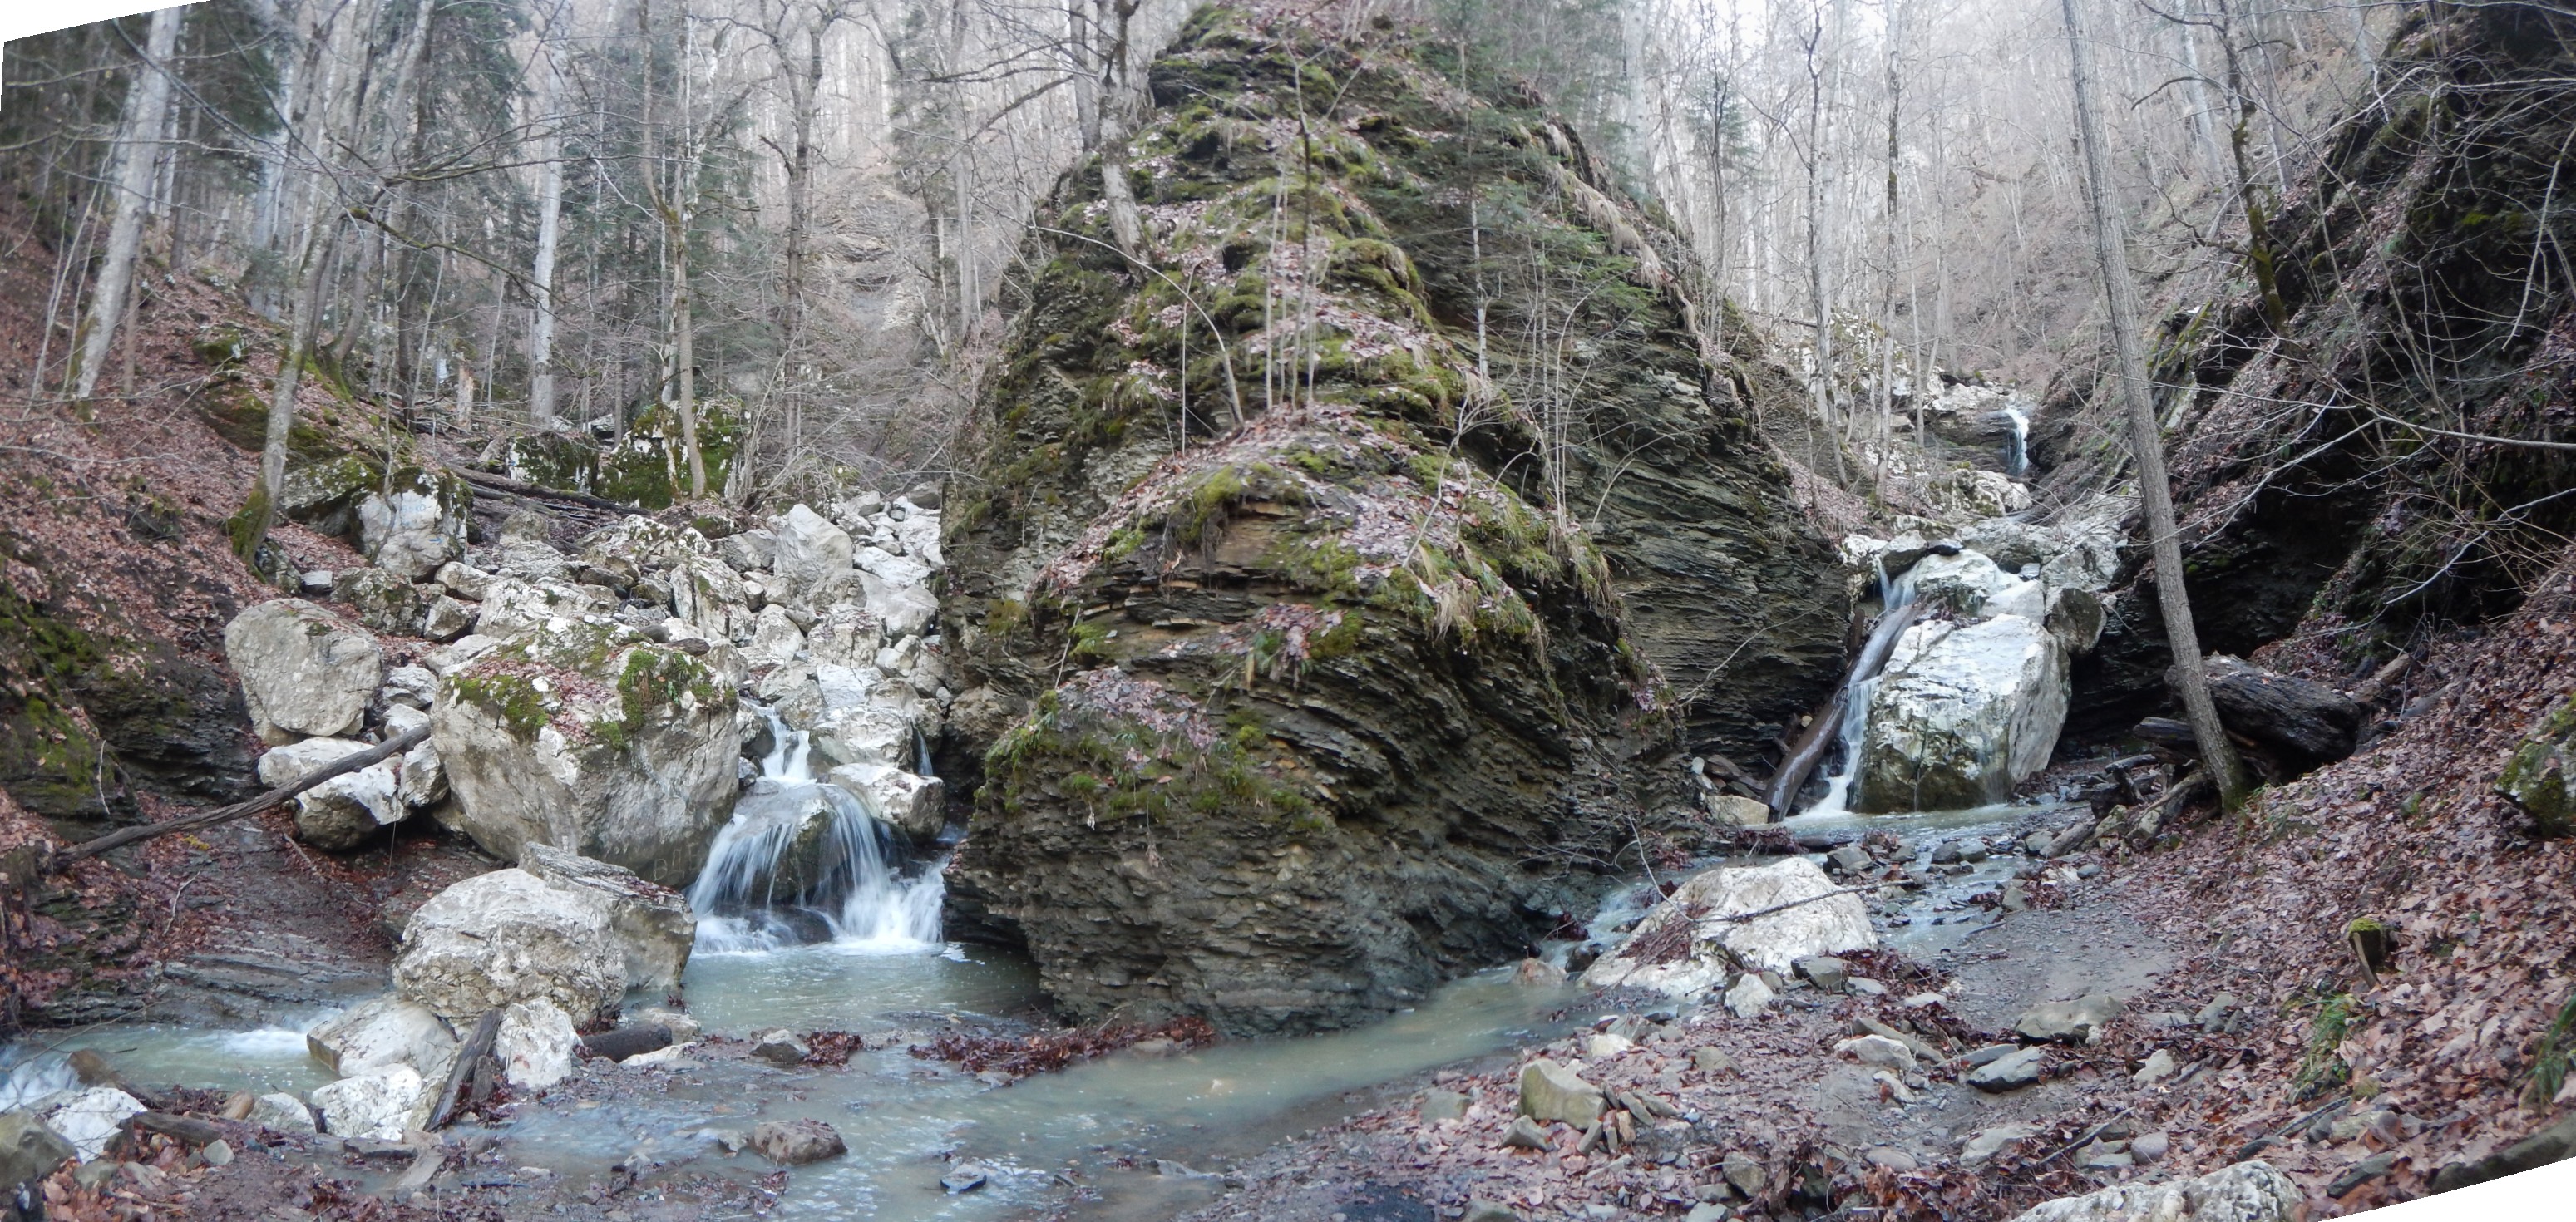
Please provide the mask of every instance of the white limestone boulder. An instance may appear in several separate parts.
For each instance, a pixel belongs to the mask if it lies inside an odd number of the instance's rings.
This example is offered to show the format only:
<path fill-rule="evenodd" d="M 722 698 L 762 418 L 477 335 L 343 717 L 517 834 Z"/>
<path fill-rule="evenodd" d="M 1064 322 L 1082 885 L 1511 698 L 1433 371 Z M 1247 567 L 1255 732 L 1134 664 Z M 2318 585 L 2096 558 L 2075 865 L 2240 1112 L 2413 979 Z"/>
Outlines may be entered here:
<path fill-rule="evenodd" d="M 789 664 L 805 649 L 805 636 L 784 607 L 773 604 L 760 609 L 754 616 L 751 638 L 742 651 L 745 664 L 755 670 L 764 670 Z"/>
<path fill-rule="evenodd" d="M 533 582 L 506 574 L 490 581 L 472 635 L 459 640 L 458 646 L 479 636 L 507 642 L 523 639 L 545 630 L 561 631 L 573 625 L 605 622 L 615 608 L 591 589 L 560 582 Z"/>
<path fill-rule="evenodd" d="M 416 810 L 428 808 L 446 799 L 450 791 L 443 762 L 434 743 L 424 742 L 404 753 L 399 762 L 397 773 L 397 795 L 406 807 Z"/>
<path fill-rule="evenodd" d="M 410 1065 L 387 1064 L 319 1087 L 309 1093 L 314 1107 L 320 1114 L 320 1130 L 333 1135 L 388 1141 L 401 1141 L 406 1130 L 417 1126 L 436 1103 L 426 1097 L 431 1089 L 422 1075 Z"/>
<path fill-rule="evenodd" d="M 862 797 L 877 817 L 901 830 L 914 841 L 925 844 L 935 840 L 946 825 L 944 781 L 935 777 L 924 777 L 898 767 L 876 763 L 855 763 L 833 767 L 827 775 L 830 782 Z"/>
<path fill-rule="evenodd" d="M 337 1075 L 349 1076 L 391 1064 L 407 1064 L 425 1075 L 442 1074 L 452 1063 L 460 1041 L 438 1014 L 398 994 L 387 994 L 359 1004 L 316 1025 L 305 1034 L 310 1054 Z"/>
<path fill-rule="evenodd" d="M 392 969 L 393 981 L 402 995 L 455 1024 L 476 1020 L 484 1011 L 541 998 L 583 1019 L 612 1013 L 628 987 L 625 949 L 613 926 L 608 903 L 582 889 L 558 887 L 525 870 L 512 867 L 459 881 L 430 899 L 409 919 Z"/>
<path fill-rule="evenodd" d="M 279 599 L 255 605 L 236 616 L 225 628 L 225 652 L 241 682 L 254 729 L 265 742 L 276 744 L 310 736 L 340 736 L 356 732 L 383 677 L 382 653 L 371 633 L 304 599 Z"/>
<path fill-rule="evenodd" d="M 1967 809 L 2008 800 L 2014 785 L 2046 767 L 2067 711 L 2069 684 L 2063 643 L 2039 623 L 2017 614 L 1960 626 L 1928 622 L 1909 629 L 1872 693 L 1851 806 L 1862 811 Z"/>
<path fill-rule="evenodd" d="M 1989 597 L 2019 582 L 2020 578 L 2003 571 L 1994 560 L 1979 552 L 1962 550 L 1952 555 L 1928 554 L 1915 561 L 1904 575 L 1914 588 L 1917 602 L 1968 619 L 1979 618 Z"/>
<path fill-rule="evenodd" d="M 779 580 L 775 587 L 787 600 L 810 599 L 851 570 L 855 550 L 849 533 L 801 503 L 770 523 L 776 546 L 771 568 Z"/>
<path fill-rule="evenodd" d="M 318 737 L 270 748 L 261 755 L 257 764 L 257 775 L 263 784 L 272 788 L 290 785 L 312 772 L 348 755 L 360 753 L 368 749 L 368 745 L 356 740 L 332 737 Z"/>
<path fill-rule="evenodd" d="M 604 909 L 623 960 L 628 988 L 668 990 L 678 986 L 694 943 L 697 922 L 681 892 L 648 881 L 627 869 L 539 843 L 529 843 L 522 852 L 518 867 L 556 888 L 590 897 Z"/>
<path fill-rule="evenodd" d="M 409 581 L 420 581 L 464 555 L 472 500 L 472 487 L 459 477 L 413 467 L 395 471 L 385 486 L 369 492 L 357 505 L 360 550 L 372 563 Z"/>
<path fill-rule="evenodd" d="M 902 767 L 915 757 L 915 727 L 919 700 L 906 684 L 889 680 L 872 666 L 861 668 L 826 665 L 814 668 L 813 678 L 819 706 L 801 726 L 790 716 L 790 725 L 810 731 L 813 750 L 825 766 L 862 763 Z"/>
<path fill-rule="evenodd" d="M 871 665 L 885 638 L 881 620 L 853 602 L 828 605 L 807 631 L 807 661 L 816 667 L 837 665 L 847 667 Z"/>
<path fill-rule="evenodd" d="M 577 545 L 577 557 L 585 564 L 617 573 L 630 582 L 646 575 L 667 572 L 693 560 L 717 560 L 717 548 L 694 528 L 664 523 L 642 515 L 631 514 L 619 521 L 583 537 Z"/>
<path fill-rule="evenodd" d="M 578 1035 L 571 1019 L 562 1009 L 545 999 L 534 999 L 505 1006 L 495 1038 L 493 1054 L 501 1063 L 506 1080 L 524 1089 L 541 1090 L 555 1085 L 572 1072 Z"/>
<path fill-rule="evenodd" d="M 294 819 L 297 838 L 327 852 L 350 852 L 377 842 L 380 831 L 409 817 L 412 807 L 401 798 L 401 759 L 387 759 L 362 769 L 326 780 L 297 796 Z"/>
<path fill-rule="evenodd" d="M 744 713 L 734 692 L 747 676 L 737 652 L 720 644 L 700 655 L 675 646 L 652 644 L 621 625 L 566 622 L 490 651 L 444 678 L 432 715 L 432 737 L 457 804 L 454 825 L 495 856 L 516 862 L 530 843 L 547 844 L 626 868 L 665 886 L 685 886 L 700 868 L 709 842 L 731 812 Z"/>
<path fill-rule="evenodd" d="M 856 567 L 896 585 L 926 585 L 934 571 L 931 563 L 914 555 L 897 555 L 870 544 L 857 549 L 855 560 Z"/>
<path fill-rule="evenodd" d="M 750 605 L 749 592 L 741 577 L 720 561 L 707 556 L 691 560 L 669 571 L 665 578 L 671 590 L 673 615 L 697 626 L 710 640 L 735 644 L 749 644 L 759 622 Z"/>
<path fill-rule="evenodd" d="M 311 1109 L 295 1095 L 283 1092 L 272 1092 L 256 1097 L 246 1118 L 250 1123 L 278 1132 L 291 1133 L 318 1133 L 318 1127 Z"/>
<path fill-rule="evenodd" d="M 1641 919 L 1625 943 L 1587 969 L 1580 982 L 1590 988 L 1634 987 L 1680 997 L 1698 994 L 1726 980 L 1735 961 L 1786 974 L 1798 958 L 1874 948 L 1878 941 L 1860 897 L 1842 893 L 1817 864 L 1799 856 L 1756 867 L 1719 866 L 1692 876 Z M 1739 920 L 1754 911 L 1767 914 Z"/>
<path fill-rule="evenodd" d="M 889 512 L 889 518 L 895 518 L 892 529 L 902 541 L 904 555 L 922 561 L 933 569 L 944 566 L 941 550 L 941 518 L 938 510 L 923 508 L 904 498 L 897 498 Z"/>
<path fill-rule="evenodd" d="M 899 639 L 903 636 L 926 632 L 937 612 L 937 601 L 926 585 L 900 584 L 863 571 L 859 575 L 869 613 L 879 621 L 890 638 Z"/>
<path fill-rule="evenodd" d="M 113 1086 L 99 1086 L 55 1098 L 38 1109 L 39 1120 L 73 1147 L 84 1162 L 99 1159 L 129 1118 L 148 1109 L 137 1099 Z"/>
<path fill-rule="evenodd" d="M 2012 1222 L 2288 1222 L 2305 1216 L 2305 1195 L 2295 1182 L 2265 1161 L 2241 1162 L 2193 1179 L 2149 1184 L 2121 1184 L 2084 1195 L 2047 1201 L 2016 1216 Z"/>

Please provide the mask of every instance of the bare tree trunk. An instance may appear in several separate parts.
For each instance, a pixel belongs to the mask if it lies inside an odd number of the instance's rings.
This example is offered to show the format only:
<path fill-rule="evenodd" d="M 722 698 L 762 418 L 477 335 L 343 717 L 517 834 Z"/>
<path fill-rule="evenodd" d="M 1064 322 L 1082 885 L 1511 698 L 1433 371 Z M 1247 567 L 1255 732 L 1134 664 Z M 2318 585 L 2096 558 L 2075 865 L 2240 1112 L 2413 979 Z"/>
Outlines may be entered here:
<path fill-rule="evenodd" d="M 1141 215 L 1128 179 L 1126 153 L 1132 88 L 1127 67 L 1130 51 L 1129 28 L 1141 0 L 1101 0 L 1099 7 L 1108 27 L 1109 44 L 1102 53 L 1098 143 L 1104 198 L 1107 203 L 1113 234 L 1123 253 L 1141 261 L 1143 255 Z"/>
<path fill-rule="evenodd" d="M 529 408 L 531 428 L 549 432 L 557 427 L 556 392 L 553 352 L 556 317 L 553 288 L 559 244 L 563 180 L 561 140 L 555 125 L 561 94 L 560 72 L 547 41 L 541 37 L 537 50 L 538 122 L 547 125 L 539 147 L 538 228 L 531 272 L 532 317 L 528 343 L 530 370 Z"/>
<path fill-rule="evenodd" d="M 2061 0 L 2070 45 L 2073 89 L 2083 160 L 2093 214 L 2097 254 L 2117 360 L 2117 373 L 2129 422 L 2161 613 L 2174 656 L 2183 702 L 2206 768 L 2216 781 L 2223 808 L 2233 812 L 2243 800 L 2248 785 L 2244 768 L 2222 727 L 2209 690 L 2187 594 L 2177 526 L 2148 377 L 2135 292 L 2126 258 L 2123 225 L 2108 171 L 2102 121 L 2094 99 L 2091 59 L 2076 0 Z"/>
<path fill-rule="evenodd" d="M 152 13 L 143 63 L 137 66 L 117 147 L 116 208 L 78 361 L 73 398 L 90 399 L 111 352 L 119 321 L 126 316 L 145 218 L 151 203 L 170 90 L 165 66 L 175 52 L 185 8 L 173 6 Z"/>
<path fill-rule="evenodd" d="M 1826 262 L 1824 169 L 1829 134 L 1827 81 L 1841 31 L 1844 0 L 1835 0 L 1832 28 L 1828 31 L 1820 11 L 1808 55 L 1809 90 L 1806 242 L 1811 304 L 1815 330 L 1814 355 L 1815 366 L 1814 407 L 1819 423 L 1826 425 L 1830 444 L 1833 405 L 1832 384 L 1833 353 L 1831 303 Z M 1847 478 L 1841 445 L 1833 447 L 1837 479 Z"/>

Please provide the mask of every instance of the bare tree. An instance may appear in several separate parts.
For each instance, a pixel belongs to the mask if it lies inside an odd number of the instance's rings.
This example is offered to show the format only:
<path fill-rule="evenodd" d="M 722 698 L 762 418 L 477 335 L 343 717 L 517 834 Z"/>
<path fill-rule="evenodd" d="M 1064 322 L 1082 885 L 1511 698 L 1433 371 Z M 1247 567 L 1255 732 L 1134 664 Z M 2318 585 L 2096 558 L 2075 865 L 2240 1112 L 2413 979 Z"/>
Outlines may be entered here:
<path fill-rule="evenodd" d="M 2179 536 L 2141 337 L 2135 287 L 2129 270 L 2123 222 L 2109 174 L 2104 129 L 2095 98 L 2090 51 L 2076 0 L 2061 0 L 2071 56 L 2071 75 L 2081 151 L 2092 209 L 2097 258 L 2116 356 L 2116 374 L 2126 410 L 2162 618 L 2176 662 L 2177 684 L 2205 766 L 2215 780 L 2224 809 L 2234 811 L 2248 790 L 2245 768 L 2226 735 L 2211 697 L 2185 583 Z"/>
<path fill-rule="evenodd" d="M 175 51 L 186 9 L 176 6 L 153 12 L 140 63 L 136 66 L 116 147 L 115 211 L 78 357 L 73 391 L 75 399 L 90 399 L 113 346 L 119 322 L 125 315 L 141 244 L 143 226 L 154 197 L 157 156 L 167 116 L 170 85 L 166 67 Z"/>
<path fill-rule="evenodd" d="M 564 166 L 558 114 L 563 92 L 562 73 L 552 46 L 554 27 L 550 21 L 538 38 L 531 67 L 538 89 L 534 121 L 543 126 L 536 153 L 538 175 L 536 244 L 528 289 L 532 316 L 528 341 L 530 426 L 547 431 L 557 427 L 554 347 L 557 313 L 553 290 L 560 244 Z"/>

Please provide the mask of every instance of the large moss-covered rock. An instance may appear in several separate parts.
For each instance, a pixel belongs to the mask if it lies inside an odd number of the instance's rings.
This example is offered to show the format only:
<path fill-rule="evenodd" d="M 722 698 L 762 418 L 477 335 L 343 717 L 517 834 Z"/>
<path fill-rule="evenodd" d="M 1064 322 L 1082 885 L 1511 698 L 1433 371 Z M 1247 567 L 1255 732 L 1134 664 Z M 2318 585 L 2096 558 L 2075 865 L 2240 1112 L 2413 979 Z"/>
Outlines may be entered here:
<path fill-rule="evenodd" d="M 1678 247 L 1599 186 L 1607 177 L 1563 130 L 1525 104 L 1475 99 L 1439 80 L 1401 35 L 1357 45 L 1204 11 L 1152 73 L 1155 110 L 1129 145 L 1132 187 L 1152 221 L 1145 262 L 1186 270 L 1193 296 L 1119 257 L 1094 162 L 1071 174 L 1041 215 L 1075 237 L 1036 239 L 1029 304 L 985 393 L 980 450 L 945 502 L 943 636 L 959 694 L 943 776 L 977 790 L 970 833 L 950 879 L 961 927 L 1026 940 L 1052 997 L 1081 1017 L 1193 1009 L 1238 1032 L 1343 1024 L 1415 1002 L 1448 975 L 1513 956 L 1629 832 L 1641 748 L 1687 733 L 1740 750 L 1833 682 L 1843 618 L 1827 547 L 1793 511 L 1787 475 L 1749 425 L 1744 366 L 1719 348 L 1669 269 Z M 1478 375 L 1469 201 L 1461 181 L 1495 194 L 1480 239 L 1487 257 L 1559 268 L 1582 341 L 1537 352 L 1501 343 Z M 1297 92 L 1335 116 L 1298 140 Z M 1551 372 L 1583 382 L 1579 404 L 1545 398 Z M 1669 679 L 1710 697 L 1678 710 Z"/>
<path fill-rule="evenodd" d="M 2576 757 L 2576 704 L 2564 704 L 2554 711 L 2507 761 L 2495 784 L 2496 791 L 2529 815 L 2543 835 L 2557 837 L 2576 834 L 2576 786 L 2571 786 L 2570 760 Z"/>
<path fill-rule="evenodd" d="M 618 865 L 664 886 L 685 887 L 696 874 L 715 831 L 730 814 L 736 787 L 735 764 L 743 737 L 735 688 L 746 678 L 737 653 L 719 644 L 702 655 L 645 641 L 616 622 L 591 616 L 550 618 L 445 677 L 431 714 L 432 735 L 458 805 L 453 824 L 503 860 L 518 860 L 525 844 L 542 843 Z"/>

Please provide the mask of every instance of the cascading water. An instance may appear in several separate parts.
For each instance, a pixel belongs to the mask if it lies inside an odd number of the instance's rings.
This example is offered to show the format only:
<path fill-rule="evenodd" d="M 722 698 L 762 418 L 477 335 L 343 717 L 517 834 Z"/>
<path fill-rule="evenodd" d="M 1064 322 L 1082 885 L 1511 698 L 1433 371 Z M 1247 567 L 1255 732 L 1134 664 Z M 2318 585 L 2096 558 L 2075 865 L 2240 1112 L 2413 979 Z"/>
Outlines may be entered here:
<path fill-rule="evenodd" d="M 1886 660 L 1899 636 L 1914 622 L 1915 581 L 1912 566 L 1892 576 L 1881 559 L 1876 568 L 1883 611 L 1856 661 L 1840 707 L 1840 722 L 1837 728 L 1840 763 L 1826 778 L 1826 793 L 1802 814 L 1809 816 L 1845 814 L 1852 784 L 1857 777 L 1872 698 Z"/>
<path fill-rule="evenodd" d="M 2003 410 L 2011 425 L 2012 433 L 2007 465 L 2007 474 L 2015 478 L 2020 478 L 2026 473 L 2028 460 L 2027 450 L 2029 422 L 2027 414 L 2017 406 L 2008 405 Z"/>
<path fill-rule="evenodd" d="M 814 778 L 809 768 L 810 739 L 806 732 L 788 729 L 772 710 L 764 709 L 774 743 L 756 779 L 710 847 L 708 861 L 689 891 L 690 906 L 698 915 L 697 949 L 701 952 L 757 952 L 822 940 L 861 952 L 908 953 L 942 946 L 940 917 L 944 888 L 938 862 L 906 878 L 897 836 L 860 795 Z"/>

